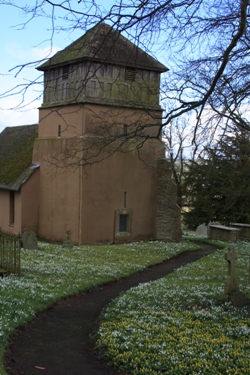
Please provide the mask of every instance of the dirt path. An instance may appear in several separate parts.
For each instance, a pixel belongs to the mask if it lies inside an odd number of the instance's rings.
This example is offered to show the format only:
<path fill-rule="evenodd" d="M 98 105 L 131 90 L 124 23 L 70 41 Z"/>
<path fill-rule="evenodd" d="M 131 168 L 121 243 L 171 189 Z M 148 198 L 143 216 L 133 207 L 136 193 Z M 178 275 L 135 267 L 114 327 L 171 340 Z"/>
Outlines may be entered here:
<path fill-rule="evenodd" d="M 105 363 L 97 358 L 93 349 L 93 343 L 89 337 L 96 327 L 98 317 L 100 316 L 102 310 L 108 303 L 122 292 L 134 287 L 140 283 L 158 279 L 172 272 L 176 269 L 188 263 L 195 261 L 208 254 L 216 250 L 212 245 L 200 245 L 201 249 L 183 253 L 173 259 L 164 262 L 158 265 L 151 267 L 140 273 L 103 286 L 96 290 L 63 300 L 54 305 L 51 309 L 39 314 L 31 323 L 20 329 L 18 329 L 12 339 L 12 343 L 9 351 L 6 355 L 5 367 L 8 375 L 35 375 L 39 374 L 48 375 L 116 375 L 121 373 L 110 367 Z"/>

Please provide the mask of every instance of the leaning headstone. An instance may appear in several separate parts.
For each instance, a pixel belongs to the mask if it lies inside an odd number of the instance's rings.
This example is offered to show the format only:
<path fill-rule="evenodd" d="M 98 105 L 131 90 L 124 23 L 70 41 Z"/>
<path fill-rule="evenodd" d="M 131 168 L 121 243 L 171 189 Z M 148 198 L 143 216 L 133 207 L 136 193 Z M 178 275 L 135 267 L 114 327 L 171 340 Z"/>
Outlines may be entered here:
<path fill-rule="evenodd" d="M 63 247 L 66 248 L 73 248 L 73 243 L 71 239 L 72 233 L 72 232 L 73 231 L 69 230 L 65 233 L 67 233 L 67 238 L 63 243 Z"/>
<path fill-rule="evenodd" d="M 227 261 L 228 265 L 228 276 L 225 282 L 224 294 L 227 295 L 229 295 L 233 293 L 234 292 L 239 291 L 239 284 L 237 276 L 236 278 L 235 267 L 236 261 L 238 257 L 236 251 L 233 249 L 228 249 L 227 253 L 225 253 L 225 260 Z"/>
<path fill-rule="evenodd" d="M 23 232 L 22 237 L 23 248 L 27 250 L 37 250 L 38 248 L 37 237 L 35 233 L 32 230 L 25 228 Z"/>
<path fill-rule="evenodd" d="M 237 258 L 237 254 L 234 249 L 229 249 L 225 255 L 225 259 L 228 263 L 228 276 L 225 282 L 224 296 L 223 296 L 222 300 L 225 301 L 230 302 L 236 307 L 241 308 L 245 308 L 250 309 L 250 299 L 243 293 L 239 290 L 239 283 L 237 277 L 236 278 L 235 266 Z"/>
<path fill-rule="evenodd" d="M 196 230 L 196 236 L 203 237 L 207 237 L 207 226 L 206 224 L 202 224 L 198 226 Z"/>

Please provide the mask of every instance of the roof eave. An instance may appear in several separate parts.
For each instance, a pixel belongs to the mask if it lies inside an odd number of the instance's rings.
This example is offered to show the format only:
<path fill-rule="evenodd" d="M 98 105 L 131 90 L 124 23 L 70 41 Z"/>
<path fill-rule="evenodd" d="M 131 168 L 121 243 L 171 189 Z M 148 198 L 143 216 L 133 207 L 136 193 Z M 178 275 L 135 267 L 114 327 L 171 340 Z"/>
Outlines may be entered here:
<path fill-rule="evenodd" d="M 29 171 L 28 176 L 25 172 L 25 174 L 22 179 L 23 171 L 17 178 L 17 179 L 8 184 L 0 184 L 0 190 L 9 191 L 19 192 L 24 184 L 29 180 L 29 179 L 35 172 L 40 166 L 39 164 L 32 164 L 27 168 Z M 18 184 L 17 182 L 21 177 L 21 180 Z"/>
<path fill-rule="evenodd" d="M 83 58 L 81 56 L 81 58 L 63 62 L 49 64 L 45 66 L 41 65 L 41 66 L 36 68 L 37 70 L 42 71 L 46 71 L 52 68 L 56 68 L 65 66 L 71 64 L 75 64 L 81 62 L 96 62 L 102 64 L 115 65 L 113 60 L 108 60 L 108 59 L 104 61 L 98 58 L 91 57 L 87 57 Z M 161 73 L 169 71 L 169 68 L 168 68 L 162 64 L 160 65 L 162 66 L 151 66 L 140 64 L 140 63 L 135 66 L 135 64 L 131 63 L 117 62 L 116 65 L 119 66 L 129 67 L 133 67 L 145 70 L 156 71 Z"/>

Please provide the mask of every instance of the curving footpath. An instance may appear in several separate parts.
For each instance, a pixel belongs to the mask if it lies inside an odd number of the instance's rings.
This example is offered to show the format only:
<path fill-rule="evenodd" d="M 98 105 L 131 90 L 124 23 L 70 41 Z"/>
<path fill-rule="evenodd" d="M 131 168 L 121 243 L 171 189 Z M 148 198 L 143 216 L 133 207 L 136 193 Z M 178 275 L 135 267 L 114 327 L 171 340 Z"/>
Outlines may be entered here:
<path fill-rule="evenodd" d="M 185 252 L 172 259 L 148 268 L 140 273 L 100 287 L 99 289 L 62 300 L 49 309 L 41 313 L 28 325 L 17 330 L 13 336 L 9 350 L 5 357 L 5 367 L 8 375 L 35 375 L 39 374 L 48 375 L 122 375 L 118 370 L 110 367 L 104 361 L 100 360 L 94 352 L 94 343 L 89 336 L 97 328 L 98 320 L 102 310 L 109 302 L 123 292 L 141 283 L 158 279 L 191 262 L 195 261 L 217 249 L 213 245 L 199 244 L 199 250 Z"/>

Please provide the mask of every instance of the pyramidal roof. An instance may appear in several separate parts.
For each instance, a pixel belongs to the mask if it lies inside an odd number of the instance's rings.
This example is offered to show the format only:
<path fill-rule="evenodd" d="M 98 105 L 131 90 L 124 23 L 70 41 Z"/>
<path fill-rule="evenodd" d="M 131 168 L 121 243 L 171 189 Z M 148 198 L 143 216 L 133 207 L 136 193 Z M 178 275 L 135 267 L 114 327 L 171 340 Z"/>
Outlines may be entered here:
<path fill-rule="evenodd" d="M 158 71 L 163 72 L 169 69 L 124 37 L 117 31 L 105 23 L 100 23 L 88 31 L 82 36 L 63 50 L 56 53 L 53 57 L 37 68 L 39 70 L 43 71 L 53 67 L 61 66 L 80 61 L 94 61 L 102 63 L 112 64 Z"/>

